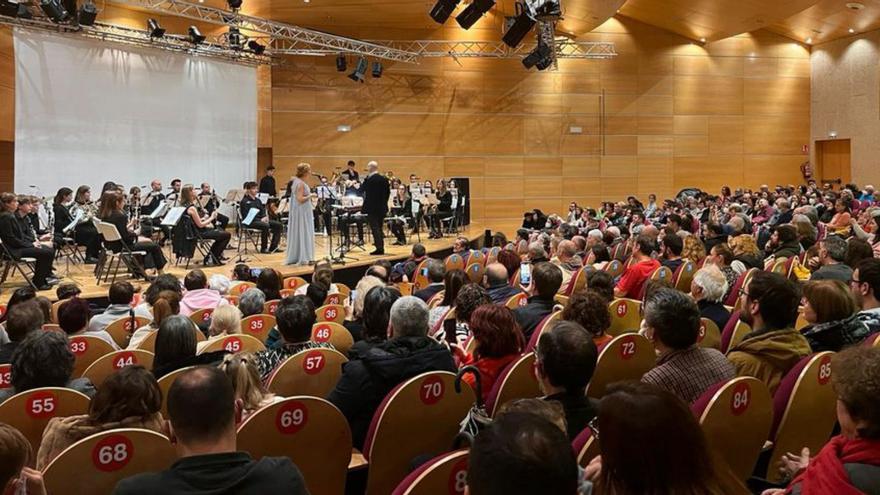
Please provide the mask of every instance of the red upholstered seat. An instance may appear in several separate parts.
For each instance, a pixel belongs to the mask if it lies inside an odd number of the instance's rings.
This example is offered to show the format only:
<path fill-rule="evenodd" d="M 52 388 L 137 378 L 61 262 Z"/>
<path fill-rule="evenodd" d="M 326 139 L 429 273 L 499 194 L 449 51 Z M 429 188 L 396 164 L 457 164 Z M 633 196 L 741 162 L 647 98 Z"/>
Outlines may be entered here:
<path fill-rule="evenodd" d="M 576 455 L 578 465 L 585 468 L 594 458 L 600 454 L 599 449 L 599 444 L 598 439 L 593 436 L 592 432 L 589 428 L 585 428 L 574 440 L 572 443 L 572 447 Z"/>
<path fill-rule="evenodd" d="M 458 450 L 438 456 L 424 463 L 411 473 L 395 488 L 392 495 L 461 495 L 465 492 L 468 464 L 468 450 Z"/>
<path fill-rule="evenodd" d="M 536 327 L 525 349 L 528 353 L 534 350 L 542 334 L 551 328 L 553 323 L 561 318 L 561 311 L 554 311 L 543 319 Z"/>

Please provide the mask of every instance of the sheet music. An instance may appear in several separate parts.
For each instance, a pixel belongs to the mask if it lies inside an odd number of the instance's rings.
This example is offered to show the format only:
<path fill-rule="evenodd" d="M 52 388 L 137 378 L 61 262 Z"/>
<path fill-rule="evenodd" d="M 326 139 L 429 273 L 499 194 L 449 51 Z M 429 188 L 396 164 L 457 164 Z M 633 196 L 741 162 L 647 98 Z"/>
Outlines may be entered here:
<path fill-rule="evenodd" d="M 420 203 L 414 199 L 413 199 L 411 203 L 411 210 L 414 218 L 417 216 L 420 208 Z"/>
<path fill-rule="evenodd" d="M 243 194 L 242 190 L 236 189 L 231 189 L 226 193 L 225 201 L 228 203 L 236 202 L 240 200 Z"/>
<path fill-rule="evenodd" d="M 269 199 L 270 195 L 267 193 L 260 193 L 256 196 L 261 202 L 262 204 L 266 205 Z"/>
<path fill-rule="evenodd" d="M 84 211 L 78 208 L 76 216 L 70 224 L 63 229 L 63 232 L 69 232 L 73 230 L 80 222 L 84 216 Z"/>
<path fill-rule="evenodd" d="M 162 202 L 149 216 L 150 219 L 156 219 L 160 217 L 168 210 L 169 206 L 168 202 Z"/>
<path fill-rule="evenodd" d="M 254 221 L 256 217 L 259 212 L 259 208 L 251 208 L 248 212 L 247 216 L 245 218 L 241 223 L 244 225 L 248 226 Z"/>
<path fill-rule="evenodd" d="M 161 224 L 165 226 L 175 226 L 179 221 L 186 209 L 186 207 L 179 206 L 171 208 L 167 215 L 162 220 Z"/>
<path fill-rule="evenodd" d="M 426 205 L 437 205 L 439 204 L 439 200 L 437 198 L 435 193 L 430 192 L 425 194 L 424 195 L 422 199 L 422 203 Z"/>
<path fill-rule="evenodd" d="M 317 188 L 316 192 L 319 199 L 336 199 L 336 197 L 332 190 L 327 186 L 322 185 Z"/>

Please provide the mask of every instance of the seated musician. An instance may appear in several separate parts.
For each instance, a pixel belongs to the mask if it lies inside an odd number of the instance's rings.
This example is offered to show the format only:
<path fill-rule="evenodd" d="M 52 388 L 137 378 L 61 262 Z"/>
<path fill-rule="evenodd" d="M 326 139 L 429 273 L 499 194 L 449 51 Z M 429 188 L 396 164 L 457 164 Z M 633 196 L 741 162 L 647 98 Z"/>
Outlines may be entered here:
<path fill-rule="evenodd" d="M 161 274 L 163 269 L 167 262 L 160 246 L 146 238 L 141 238 L 132 230 L 133 222 L 129 222 L 127 217 L 123 210 L 124 197 L 116 191 L 109 191 L 101 197 L 101 207 L 99 211 L 99 218 L 103 221 L 114 225 L 121 237 L 121 241 L 108 242 L 107 247 L 114 252 L 118 252 L 122 250 L 123 245 L 132 251 L 146 251 L 143 262 L 144 267 L 148 270 L 144 273 L 135 273 L 135 275 L 153 279 L 155 273 Z"/>
<path fill-rule="evenodd" d="M 328 178 L 325 176 L 320 176 L 320 185 L 315 189 L 314 193 L 317 198 L 317 204 L 314 209 L 314 219 L 316 232 L 322 233 L 325 235 L 329 233 L 332 227 L 332 205 L 338 203 L 338 198 L 334 190 L 330 185 Z"/>
<path fill-rule="evenodd" d="M 245 195 L 240 204 L 240 211 L 242 223 L 248 216 L 248 214 L 253 207 L 258 210 L 256 215 L 252 222 L 245 227 L 261 231 L 261 253 L 266 254 L 277 251 L 280 240 L 280 236 L 282 229 L 281 223 L 275 220 L 269 218 L 266 207 L 257 197 L 258 186 L 256 182 L 252 181 L 244 182 Z M 270 230 L 272 234 L 271 244 L 269 244 L 268 238 Z"/>
<path fill-rule="evenodd" d="M 357 245 L 363 245 L 364 241 L 364 226 L 365 218 L 360 212 L 363 202 L 358 200 L 353 201 L 353 205 L 349 202 L 353 196 L 346 194 L 342 201 L 345 208 L 339 211 L 340 215 L 336 221 L 342 234 L 343 241 L 348 243 L 350 236 L 350 225 L 355 224 L 357 232 Z"/>
<path fill-rule="evenodd" d="M 403 218 L 403 220 L 390 220 L 390 226 L 391 232 L 396 238 L 394 245 L 405 245 L 406 241 L 405 228 L 409 225 L 417 226 L 413 216 L 412 207 L 412 199 L 407 190 L 407 186 L 400 184 L 392 196 L 392 203 L 391 214 L 395 217 Z"/>
<path fill-rule="evenodd" d="M 85 264 L 96 264 L 100 251 L 100 238 L 96 228 L 92 222 L 86 223 L 82 221 L 72 228 L 72 232 L 66 230 L 73 222 L 75 218 L 71 212 L 73 192 L 70 188 L 63 187 L 58 190 L 53 200 L 54 232 L 57 237 L 72 237 L 78 246 L 85 246 L 86 250 Z"/>
<path fill-rule="evenodd" d="M 204 210 L 209 214 L 217 213 L 215 219 L 214 224 L 221 230 L 225 230 L 230 221 L 228 217 L 219 212 L 220 201 L 208 182 L 203 182 L 201 185 L 201 190 L 198 195 L 199 202 L 206 201 L 202 198 L 209 198 L 204 206 Z"/>
<path fill-rule="evenodd" d="M 186 208 L 185 213 L 185 218 L 181 218 L 181 222 L 187 221 L 198 230 L 198 234 L 201 238 L 213 240 L 210 250 L 210 254 L 204 259 L 204 265 L 213 264 L 217 266 L 223 265 L 224 258 L 223 252 L 231 239 L 231 233 L 226 231 L 214 228 L 212 222 L 215 221 L 219 212 L 215 211 L 209 214 L 198 206 L 195 192 L 192 186 L 188 185 L 182 188 L 180 199 L 180 205 Z"/>
<path fill-rule="evenodd" d="M 150 215 L 165 202 L 166 198 L 162 191 L 162 184 L 158 179 L 154 179 L 150 185 L 151 189 L 142 200 L 141 205 L 141 215 Z M 140 223 L 141 229 L 140 235 L 150 238 L 157 229 L 163 231 L 163 236 L 159 241 L 159 246 L 164 245 L 165 242 L 171 238 L 171 232 L 170 227 L 161 225 L 161 219 L 143 218 Z"/>
<path fill-rule="evenodd" d="M 0 214 L 0 238 L 8 251 L 16 259 L 27 257 L 36 259 L 34 274 L 32 282 L 39 290 L 48 290 L 50 286 L 58 283 L 58 279 L 51 276 L 55 250 L 51 247 L 39 242 L 31 233 L 29 222 L 19 220 L 20 213 L 18 199 L 14 193 L 1 193 L 0 198 L 0 206 L 2 210 Z M 24 231 L 22 227 L 26 223 L 28 228 Z"/>
<path fill-rule="evenodd" d="M 171 181 L 170 185 L 172 190 L 167 196 L 166 199 L 172 202 L 172 206 L 178 206 L 180 202 L 180 193 L 182 185 L 181 179 L 176 178 Z"/>
<path fill-rule="evenodd" d="M 427 215 L 431 231 L 430 238 L 438 238 L 442 237 L 442 219 L 451 215 L 452 211 L 451 205 L 452 201 L 452 196 L 447 188 L 445 180 L 439 179 L 437 185 L 436 197 L 439 202 L 429 215 Z"/>

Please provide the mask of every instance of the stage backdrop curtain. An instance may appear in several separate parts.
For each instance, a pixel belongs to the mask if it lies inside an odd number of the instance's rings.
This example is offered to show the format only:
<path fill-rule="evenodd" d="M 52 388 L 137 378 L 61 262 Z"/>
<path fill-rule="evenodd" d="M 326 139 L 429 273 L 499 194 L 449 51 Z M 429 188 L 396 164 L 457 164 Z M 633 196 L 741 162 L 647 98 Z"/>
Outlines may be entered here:
<path fill-rule="evenodd" d="M 241 188 L 243 181 L 255 177 L 257 152 L 257 89 L 255 68 L 195 56 L 119 45 L 16 29 L 14 36 L 16 75 L 15 192 L 50 196 L 63 186 L 74 189 L 83 184 L 92 186 L 92 200 L 97 200 L 104 181 L 114 181 L 128 187 L 148 185 L 151 179 L 159 178 L 166 189 L 173 177 L 186 183 L 210 182 L 221 197 L 231 188 Z"/>

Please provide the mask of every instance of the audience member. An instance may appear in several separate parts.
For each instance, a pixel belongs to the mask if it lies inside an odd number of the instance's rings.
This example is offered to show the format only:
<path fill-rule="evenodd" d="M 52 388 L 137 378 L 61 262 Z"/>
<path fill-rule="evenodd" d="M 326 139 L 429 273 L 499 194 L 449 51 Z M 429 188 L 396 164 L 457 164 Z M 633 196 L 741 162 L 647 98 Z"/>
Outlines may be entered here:
<path fill-rule="evenodd" d="M 861 343 L 870 333 L 869 328 L 858 317 L 855 297 L 843 282 L 836 280 L 827 279 L 807 282 L 804 286 L 802 302 L 803 308 L 803 317 L 810 325 L 800 331 L 808 339 L 813 352 L 832 351 L 838 352 L 845 347 Z"/>
<path fill-rule="evenodd" d="M 524 412 L 511 412 L 503 415 L 477 436 L 471 446 L 468 463 L 466 494 L 475 495 L 501 495 L 542 493 L 565 495 L 575 495 L 578 485 L 578 466 L 569 441 L 556 425 L 534 413 Z"/>
<path fill-rule="evenodd" d="M 707 318 L 714 322 L 720 331 L 724 329 L 731 315 L 727 308 L 723 304 L 723 299 L 728 290 L 727 280 L 719 268 L 713 264 L 707 264 L 695 273 L 691 286 L 691 295 L 697 302 L 701 318 Z"/>
<path fill-rule="evenodd" d="M 282 288 L 282 281 L 280 273 L 276 270 L 269 268 L 265 268 L 260 273 L 256 281 L 256 288 L 264 293 L 267 301 L 276 300 L 280 300 L 281 298 L 280 292 Z"/>
<path fill-rule="evenodd" d="M 88 331 L 89 320 L 91 313 L 89 305 L 87 301 L 78 297 L 74 297 L 67 300 L 60 305 L 58 311 L 58 323 L 62 330 L 70 337 L 76 335 L 85 335 L 99 338 L 111 345 L 114 350 L 119 350 L 118 346 L 111 335 L 106 330 L 94 331 Z"/>
<path fill-rule="evenodd" d="M 735 286 L 738 279 L 739 275 L 731 265 L 734 261 L 734 254 L 726 244 L 717 244 L 711 248 L 711 250 L 707 256 L 706 261 L 703 266 L 710 264 L 717 266 L 721 271 L 724 276 L 727 283 L 727 290 L 722 298 L 726 299 Z"/>
<path fill-rule="evenodd" d="M 506 249 L 502 249 L 498 254 L 496 261 L 505 267 L 509 278 L 512 278 L 520 268 L 522 261 L 520 257 L 514 251 Z"/>
<path fill-rule="evenodd" d="M 452 356 L 446 347 L 427 336 L 428 328 L 428 307 L 421 299 L 411 296 L 406 296 L 396 300 L 390 310 L 389 330 L 392 337 L 387 341 L 369 348 L 360 359 L 350 361 L 343 365 L 343 373 L 335 388 L 328 396 L 328 400 L 339 408 L 351 426 L 353 443 L 356 448 L 361 448 L 374 413 L 387 393 L 403 381 L 428 371 L 457 371 Z"/>
<path fill-rule="evenodd" d="M 699 346 L 697 342 L 700 328 L 700 311 L 695 302 L 683 293 L 674 289 L 660 289 L 645 304 L 643 326 L 646 337 L 653 342 L 658 355 L 658 361 L 654 368 L 642 376 L 642 381 L 656 386 L 672 393 L 687 403 L 692 403 L 697 399 L 710 387 L 716 383 L 736 377 L 736 370 L 719 350 Z"/>
<path fill-rule="evenodd" d="M 821 494 L 836 494 L 877 493 L 877 488 L 880 483 L 880 407 L 876 398 L 880 395 L 880 383 L 877 379 L 880 374 L 880 348 L 869 348 L 860 346 L 845 350 L 832 358 L 833 373 L 831 378 L 837 397 L 837 415 L 840 434 L 834 437 L 811 459 L 809 448 L 804 448 L 799 455 L 790 453 L 783 457 L 779 467 L 782 474 L 795 477 L 787 489 L 766 490 L 763 495 L 782 495 L 786 493 Z"/>
<path fill-rule="evenodd" d="M 705 247 L 702 241 L 696 235 L 689 234 L 683 238 L 682 258 L 685 260 L 689 260 L 699 264 L 707 255 Z"/>
<path fill-rule="evenodd" d="M 239 298 L 238 307 L 242 314 L 242 318 L 258 314 L 262 314 L 266 298 L 265 294 L 261 291 L 257 290 L 248 290 L 241 294 Z"/>
<path fill-rule="evenodd" d="M 32 299 L 25 302 L 16 304 L 7 310 L 5 326 L 9 341 L 0 347 L 0 364 L 6 364 L 10 363 L 13 355 L 21 342 L 33 331 L 40 329 L 44 322 L 44 316 L 37 302 Z"/>
<path fill-rule="evenodd" d="M 632 255 L 635 262 L 627 268 L 614 290 L 615 297 L 623 297 L 627 298 L 638 299 L 640 294 L 641 289 L 645 282 L 660 265 L 651 255 L 654 249 L 654 243 L 650 238 L 644 235 L 640 235 L 635 239 L 634 250 Z"/>
<path fill-rule="evenodd" d="M 271 405 L 284 398 L 267 391 L 262 382 L 256 364 L 256 359 L 254 354 L 242 352 L 238 354 L 227 354 L 218 367 L 226 374 L 232 385 L 236 402 L 240 400 L 241 408 L 241 418 L 236 422 L 241 423 L 261 408 Z"/>
<path fill-rule="evenodd" d="M 685 403 L 670 393 L 647 384 L 634 382 L 623 382 L 611 385 L 600 404 L 596 421 L 591 424 L 593 435 L 599 442 L 601 457 L 594 459 L 587 468 L 587 474 L 596 478 L 596 490 L 600 493 L 629 494 L 734 494 L 747 493 L 746 489 L 709 447 L 700 425 Z"/>
<path fill-rule="evenodd" d="M 595 345 L 599 347 L 611 341 L 612 337 L 606 333 L 611 324 L 611 316 L 608 308 L 609 302 L 604 296 L 592 289 L 584 289 L 572 295 L 562 313 L 562 320 L 573 321 L 583 327 L 590 335 Z"/>
<path fill-rule="evenodd" d="M 455 334 L 455 342 L 451 342 L 462 346 L 470 335 L 469 325 L 470 319 L 474 311 L 480 306 L 491 304 L 488 294 L 482 287 L 476 284 L 467 284 L 460 290 L 455 302 L 456 313 Z M 435 334 L 438 340 L 444 340 Z M 452 336 L 446 335 L 447 341 Z"/>
<path fill-rule="evenodd" d="M 27 438 L 15 428 L 4 423 L 0 423 L 0 492 L 11 494 L 47 495 L 41 472 L 29 467 L 33 462 L 33 450 Z"/>
<path fill-rule="evenodd" d="M 844 264 L 847 253 L 847 242 L 838 236 L 833 235 L 819 241 L 818 262 L 821 266 L 812 274 L 810 280 L 838 280 L 844 283 L 849 283 L 852 277 L 853 272 L 852 268 Z"/>
<path fill-rule="evenodd" d="M 469 325 L 475 344 L 475 350 L 464 359 L 462 366 L 471 365 L 478 368 L 481 380 L 482 398 L 486 402 L 500 373 L 511 363 L 519 358 L 524 349 L 525 343 L 511 310 L 504 306 L 492 304 L 485 304 L 475 309 L 470 318 Z M 462 379 L 475 388 L 475 377 L 471 374 L 467 374 Z"/>
<path fill-rule="evenodd" d="M 81 292 L 81 289 L 74 283 L 60 283 L 56 289 L 56 296 L 58 300 L 63 300 L 78 296 Z"/>
<path fill-rule="evenodd" d="M 88 332 L 98 332 L 106 330 L 107 326 L 111 323 L 122 318 L 129 317 L 133 315 L 151 320 L 152 316 L 146 308 L 138 307 L 132 308 L 131 304 L 133 300 L 135 292 L 134 287 L 129 282 L 123 281 L 113 282 L 108 291 L 108 299 L 110 304 L 103 313 L 93 316 L 89 322 Z"/>
<path fill-rule="evenodd" d="M 241 334 L 241 322 L 242 318 L 240 310 L 236 306 L 230 305 L 224 305 L 216 309 L 212 314 L 211 320 L 208 329 L 208 340 L 197 343 L 197 352 L 200 352 L 211 343 L 219 339 L 223 339 L 227 336 Z"/>
<path fill-rule="evenodd" d="M 558 267 L 549 263 L 539 263 L 531 267 L 532 282 L 526 290 L 529 296 L 527 305 L 518 308 L 513 312 L 527 342 L 531 339 L 532 334 L 543 319 L 551 313 L 555 304 L 555 297 L 562 283 L 562 273 Z"/>
<path fill-rule="evenodd" d="M 239 263 L 233 267 L 231 280 L 239 282 L 254 282 L 250 267 L 247 264 Z"/>
<path fill-rule="evenodd" d="M 577 254 L 577 249 L 574 243 L 569 240 L 562 240 L 557 247 L 556 255 L 551 262 L 562 270 L 562 279 L 561 290 L 566 290 L 574 274 L 583 267 L 583 261 Z"/>
<path fill-rule="evenodd" d="M 660 261 L 661 265 L 667 267 L 674 273 L 683 264 L 682 253 L 684 246 L 684 242 L 682 238 L 676 235 L 666 235 L 660 242 Z"/>
<path fill-rule="evenodd" d="M 736 369 L 739 376 L 752 376 L 764 382 L 773 394 L 784 376 L 801 358 L 812 353 L 809 344 L 805 337 L 793 328 L 797 318 L 800 296 L 798 288 L 794 283 L 775 273 L 761 271 L 755 273 L 750 280 L 748 285 L 741 290 L 741 319 L 751 326 L 752 331 L 745 336 L 743 340 L 729 351 L 727 356 Z"/>
<path fill-rule="evenodd" d="M 152 372 L 157 380 L 172 372 L 186 367 L 207 364 L 215 364 L 222 360 L 227 351 L 223 350 L 209 353 L 197 354 L 197 329 L 189 318 L 181 315 L 167 316 L 160 324 L 156 338 Z"/>
<path fill-rule="evenodd" d="M 355 342 L 359 341 L 363 339 L 363 328 L 364 304 L 367 293 L 374 287 L 382 287 L 385 285 L 383 281 L 375 276 L 367 275 L 360 279 L 353 294 L 353 301 L 350 305 L 346 302 L 345 307 L 348 314 L 346 319 L 343 324 L 351 334 Z"/>
<path fill-rule="evenodd" d="M 240 412 L 231 383 L 221 371 L 214 368 L 200 367 L 186 372 L 174 381 L 167 394 L 168 421 L 170 437 L 179 458 L 169 469 L 158 473 L 139 474 L 123 480 L 117 484 L 113 495 L 150 495 L 158 493 L 181 494 L 235 493 L 239 495 L 262 495 L 272 493 L 303 495 L 308 493 L 303 476 L 288 457 L 264 457 L 254 461 L 248 453 L 236 451 L 236 419 Z"/>
<path fill-rule="evenodd" d="M 266 380 L 275 368 L 284 360 L 301 351 L 316 348 L 333 348 L 328 343 L 311 342 L 312 328 L 316 320 L 315 307 L 307 296 L 300 295 L 287 298 L 282 301 L 277 308 L 275 315 L 277 326 L 283 341 L 279 347 L 258 352 L 255 356 L 257 367 L 262 380 Z"/>
<path fill-rule="evenodd" d="M 430 309 L 429 318 L 429 328 L 434 328 L 438 321 L 440 321 L 454 305 L 459 292 L 462 287 L 470 282 L 467 273 L 462 270 L 457 269 L 446 272 L 444 278 L 444 288 L 442 292 L 442 298 L 439 304 Z M 440 291 L 432 299 L 439 297 Z"/>
<path fill-rule="evenodd" d="M 69 446 L 86 437 L 109 430 L 123 428 L 135 428 L 151 430 L 160 433 L 164 433 L 164 420 L 160 411 L 162 403 L 162 395 L 156 380 L 151 373 L 141 366 L 126 366 L 111 374 L 106 378 L 89 404 L 88 414 L 52 418 L 46 426 L 36 459 L 36 469 L 44 470 L 49 463 Z"/>
<path fill-rule="evenodd" d="M 591 379 L 597 363 L 598 351 L 589 333 L 575 322 L 563 321 L 557 323 L 548 331 L 541 335 L 535 351 L 536 362 L 535 373 L 542 391 L 545 395 L 545 400 L 560 402 L 565 412 L 568 436 L 572 441 L 596 415 L 596 405 L 585 396 L 585 389 Z"/>
<path fill-rule="evenodd" d="M 91 397 L 95 395 L 95 389 L 89 378 L 72 378 L 75 358 L 69 347 L 67 336 L 59 332 L 45 332 L 41 331 L 28 333 L 15 349 L 11 359 L 11 387 L 0 390 L 0 403 L 16 394 L 37 388 L 48 387 L 62 387 L 78 391 Z"/>
<path fill-rule="evenodd" d="M 854 295 L 859 309 L 858 317 L 869 329 L 872 334 L 880 331 L 880 295 L 880 259 L 873 258 L 868 260 L 863 260 L 855 269 L 850 284 L 850 288 Z"/>
<path fill-rule="evenodd" d="M 429 258 L 422 269 L 426 273 L 429 285 L 415 292 L 413 295 L 426 302 L 437 293 L 444 289 L 445 266 L 441 261 Z"/>
<path fill-rule="evenodd" d="M 369 290 L 364 298 L 363 327 L 362 339 L 356 342 L 349 350 L 349 360 L 359 359 L 372 347 L 386 341 L 388 337 L 388 329 L 391 307 L 401 296 L 400 292 L 395 288 L 383 286 L 378 286 Z"/>
<path fill-rule="evenodd" d="M 734 260 L 730 266 L 739 274 L 743 273 L 752 268 L 763 269 L 763 256 L 754 239 L 751 235 L 744 234 L 729 238 L 729 243 L 734 255 Z"/>
<path fill-rule="evenodd" d="M 194 269 L 186 274 L 184 281 L 184 287 L 186 290 L 180 302 L 180 309 L 179 313 L 184 316 L 188 316 L 201 309 L 214 309 L 228 304 L 227 300 L 221 296 L 219 292 L 208 287 L 208 281 L 204 272 L 199 269 Z"/>
<path fill-rule="evenodd" d="M 492 302 L 496 304 L 504 304 L 512 297 L 523 292 L 519 287 L 510 285 L 508 272 L 503 264 L 496 262 L 487 265 L 483 283 Z"/>
<path fill-rule="evenodd" d="M 847 242 L 847 253 L 844 262 L 845 265 L 852 268 L 856 267 L 863 259 L 870 259 L 874 257 L 874 252 L 872 246 L 866 241 L 854 238 L 850 238 Z"/>
<path fill-rule="evenodd" d="M 226 275 L 220 274 L 214 274 L 209 277 L 208 286 L 211 289 L 218 292 L 221 296 L 223 295 L 227 295 L 231 286 L 231 280 Z"/>
<path fill-rule="evenodd" d="M 587 282 L 586 287 L 602 296 L 609 304 L 614 298 L 614 288 L 615 286 L 613 278 L 610 274 L 604 271 L 595 270 L 587 272 Z"/>
<path fill-rule="evenodd" d="M 138 329 L 132 334 L 127 349 L 135 349 L 152 333 L 157 331 L 164 320 L 179 313 L 179 306 L 181 297 L 181 293 L 171 290 L 163 290 L 154 297 L 151 297 L 152 317 L 150 323 Z"/>

